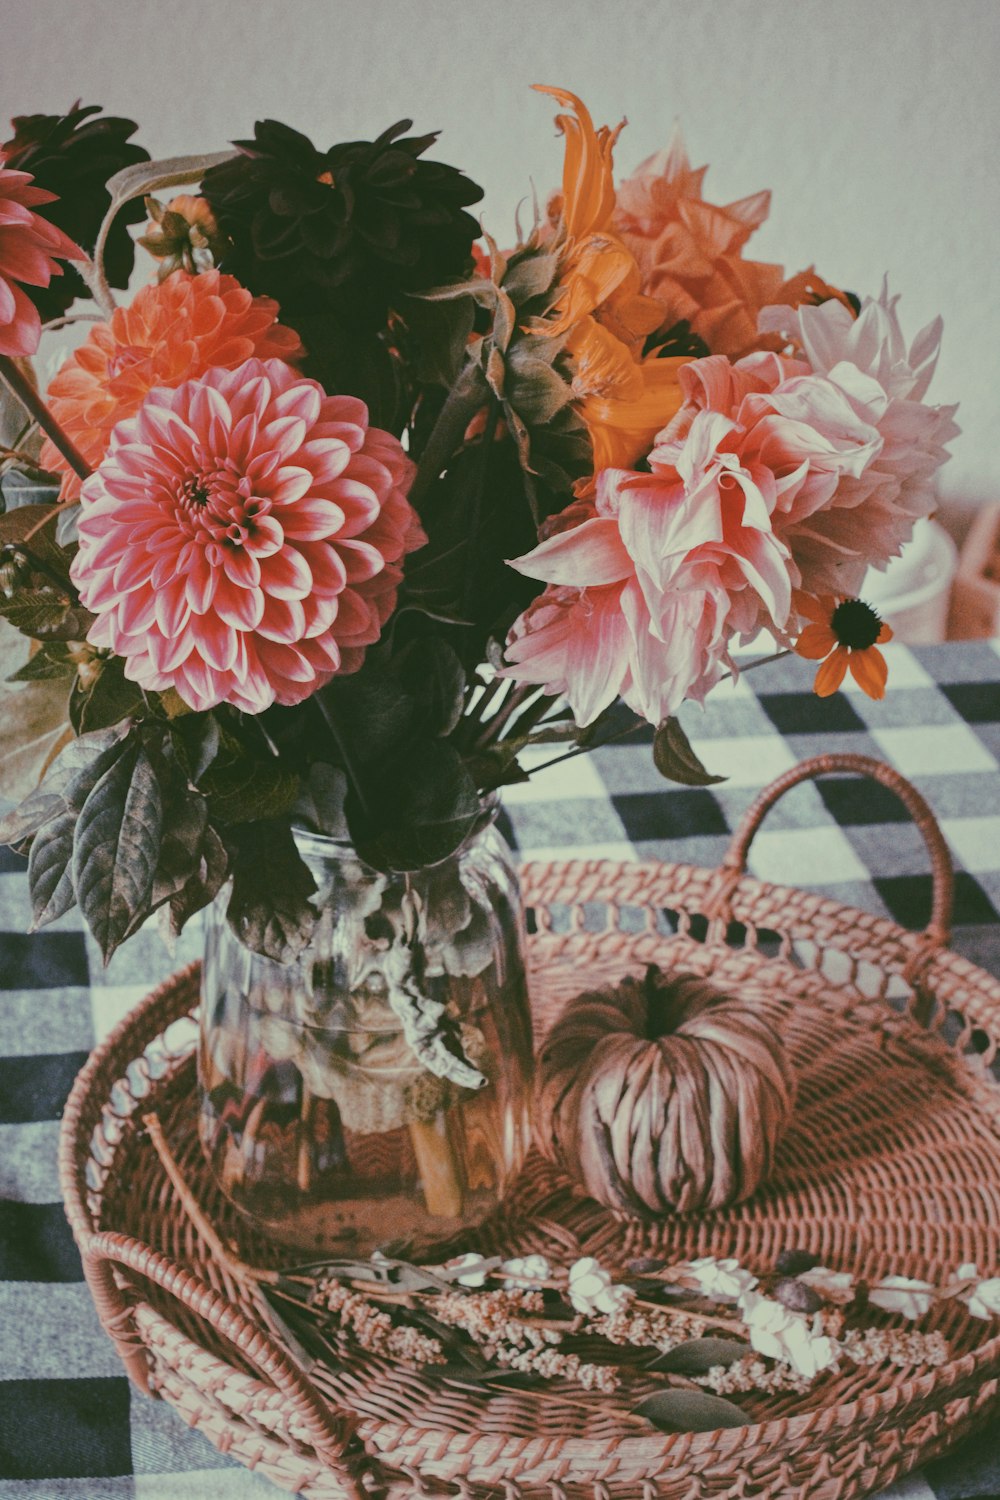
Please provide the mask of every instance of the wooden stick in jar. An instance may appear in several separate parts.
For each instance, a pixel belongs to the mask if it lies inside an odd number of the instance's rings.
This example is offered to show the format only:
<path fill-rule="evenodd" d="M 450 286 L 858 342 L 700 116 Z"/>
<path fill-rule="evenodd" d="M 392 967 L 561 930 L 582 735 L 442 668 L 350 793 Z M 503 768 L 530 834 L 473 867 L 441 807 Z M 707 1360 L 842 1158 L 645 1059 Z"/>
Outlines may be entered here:
<path fill-rule="evenodd" d="M 463 1211 L 463 1193 L 461 1180 L 448 1134 L 445 1114 L 441 1111 L 429 1122 L 412 1120 L 408 1126 L 420 1176 L 428 1213 L 434 1217 L 451 1218 L 458 1217 Z"/>

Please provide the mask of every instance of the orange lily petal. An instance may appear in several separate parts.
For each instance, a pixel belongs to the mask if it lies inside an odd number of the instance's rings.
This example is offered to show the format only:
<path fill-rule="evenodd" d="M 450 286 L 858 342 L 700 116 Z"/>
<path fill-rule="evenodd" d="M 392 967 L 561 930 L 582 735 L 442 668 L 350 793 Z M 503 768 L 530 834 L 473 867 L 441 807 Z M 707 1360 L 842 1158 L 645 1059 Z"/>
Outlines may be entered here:
<path fill-rule="evenodd" d="M 567 232 L 573 239 L 610 223 L 615 206 L 615 194 L 613 180 L 613 148 L 625 120 L 613 131 L 607 125 L 595 130 L 590 113 L 580 99 L 570 92 L 553 86 L 533 85 L 535 89 L 554 98 L 565 108 L 574 113 L 556 115 L 556 125 L 566 139 L 563 176 L 563 215 Z"/>
<path fill-rule="evenodd" d="M 815 623 L 807 626 L 803 629 L 795 646 L 795 652 L 804 658 L 818 660 L 825 658 L 837 645 L 837 638 L 828 624 Z"/>
<path fill-rule="evenodd" d="M 851 673 L 857 683 L 868 696 L 876 700 L 884 699 L 888 670 L 886 660 L 874 646 L 851 653 L 849 663 Z"/>
<path fill-rule="evenodd" d="M 682 396 L 678 375 L 679 369 L 689 360 L 680 357 L 648 360 L 637 366 L 642 379 L 641 393 L 635 398 L 588 396 L 577 407 L 588 429 L 594 450 L 593 471 L 595 475 L 606 467 L 629 468 L 648 450 L 654 438 L 681 406 Z"/>
<path fill-rule="evenodd" d="M 606 327 L 591 317 L 584 317 L 575 327 L 565 346 L 575 359 L 572 385 L 574 396 L 581 399 L 592 396 L 633 400 L 641 397 L 644 389 L 643 375 L 629 348 Z"/>
<path fill-rule="evenodd" d="M 821 697 L 831 696 L 840 686 L 846 673 L 850 652 L 846 646 L 838 646 L 819 668 L 814 683 L 814 692 Z"/>

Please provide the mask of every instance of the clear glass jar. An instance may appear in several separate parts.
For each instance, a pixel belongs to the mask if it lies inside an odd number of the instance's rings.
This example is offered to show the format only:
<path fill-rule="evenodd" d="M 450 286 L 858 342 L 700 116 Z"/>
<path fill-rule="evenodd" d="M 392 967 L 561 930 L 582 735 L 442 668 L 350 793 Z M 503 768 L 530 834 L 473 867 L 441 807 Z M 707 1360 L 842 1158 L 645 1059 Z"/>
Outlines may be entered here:
<path fill-rule="evenodd" d="M 366 1256 L 376 1249 L 425 1258 L 437 1245 L 478 1224 L 496 1207 L 529 1146 L 532 1046 L 519 889 L 510 850 L 496 827 L 494 807 L 462 848 L 447 860 L 416 873 L 384 875 L 362 862 L 349 844 L 309 832 L 295 837 L 316 882 L 319 917 L 312 941 L 293 964 L 281 965 L 245 949 L 225 920 L 226 891 L 209 914 L 203 975 L 199 1064 L 201 1141 L 219 1185 L 232 1204 L 278 1240 L 312 1252 Z"/>

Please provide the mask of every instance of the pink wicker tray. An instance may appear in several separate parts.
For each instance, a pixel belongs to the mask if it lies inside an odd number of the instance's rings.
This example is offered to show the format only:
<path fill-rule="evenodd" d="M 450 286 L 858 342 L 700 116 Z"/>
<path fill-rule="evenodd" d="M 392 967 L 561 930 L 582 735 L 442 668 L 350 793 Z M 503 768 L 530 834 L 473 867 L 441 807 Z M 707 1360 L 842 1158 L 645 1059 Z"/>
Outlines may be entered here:
<path fill-rule="evenodd" d="M 592 1252 L 611 1266 L 652 1249 L 673 1256 L 732 1254 L 759 1270 L 792 1245 L 868 1277 L 894 1272 L 943 1282 L 961 1261 L 992 1270 L 1000 1258 L 1000 1087 L 991 1071 L 1000 1046 L 1000 982 L 945 949 L 952 873 L 944 841 L 922 798 L 890 768 L 858 756 L 828 756 L 782 776 L 750 809 L 721 868 L 578 861 L 522 869 L 524 895 L 537 920 L 531 943 L 532 994 L 541 1033 L 577 991 L 657 961 L 710 975 L 729 987 L 752 975 L 792 1002 L 787 1038 L 800 1081 L 797 1113 L 768 1186 L 739 1208 L 648 1223 L 621 1220 L 583 1198 L 540 1156 L 532 1156 L 503 1215 L 476 1248 L 540 1249 L 561 1257 Z M 288 1256 L 248 1232 L 217 1193 L 203 1165 L 195 1131 L 193 1050 L 199 974 L 190 968 L 150 995 L 96 1050 L 77 1081 L 63 1120 L 61 1171 L 67 1209 L 101 1319 L 137 1384 L 168 1401 L 225 1452 L 310 1500 L 390 1494 L 663 1500 L 726 1496 L 845 1500 L 869 1494 L 942 1451 L 1000 1408 L 1000 1335 L 952 1300 L 932 1314 L 953 1350 L 947 1365 L 921 1372 L 854 1366 L 822 1376 L 807 1393 L 749 1397 L 750 1427 L 681 1436 L 642 1430 L 596 1393 L 566 1412 L 537 1404 L 531 1391 L 472 1394 L 370 1356 L 307 1377 L 266 1331 L 252 1300 L 235 1284 L 183 1212 L 140 1121 L 155 1109 L 195 1196 L 244 1260 L 267 1267 Z M 934 918 L 922 935 L 814 894 L 764 883 L 743 874 L 748 847 L 766 810 L 793 783 L 829 771 L 857 771 L 897 791 L 926 837 L 934 871 Z"/>

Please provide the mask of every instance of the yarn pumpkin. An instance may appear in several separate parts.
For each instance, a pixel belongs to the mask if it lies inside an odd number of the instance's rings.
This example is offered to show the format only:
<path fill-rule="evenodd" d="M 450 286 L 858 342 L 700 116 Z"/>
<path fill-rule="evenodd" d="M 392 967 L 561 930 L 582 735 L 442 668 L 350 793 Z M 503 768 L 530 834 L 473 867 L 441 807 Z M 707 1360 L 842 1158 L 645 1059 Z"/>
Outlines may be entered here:
<path fill-rule="evenodd" d="M 592 1197 L 611 1209 L 641 1217 L 720 1208 L 750 1196 L 771 1172 L 776 1147 L 790 1116 L 794 1098 L 793 1079 L 773 1006 L 721 991 L 710 981 L 692 974 L 664 975 L 653 965 L 643 979 L 627 977 L 616 986 L 578 996 L 548 1034 L 539 1054 L 538 1113 L 539 1147 Z"/>

